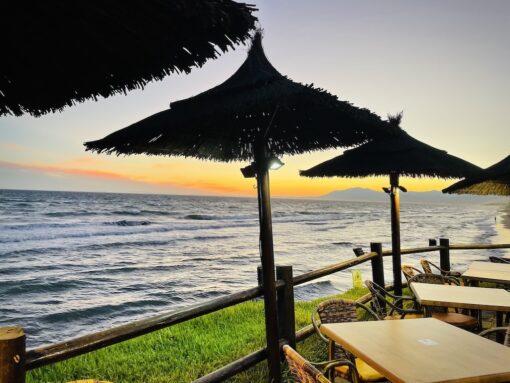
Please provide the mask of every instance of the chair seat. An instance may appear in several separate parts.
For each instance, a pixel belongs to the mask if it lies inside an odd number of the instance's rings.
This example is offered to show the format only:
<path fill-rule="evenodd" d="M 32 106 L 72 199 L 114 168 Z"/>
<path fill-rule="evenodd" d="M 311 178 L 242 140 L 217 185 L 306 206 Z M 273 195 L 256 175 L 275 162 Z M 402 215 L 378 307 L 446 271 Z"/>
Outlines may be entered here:
<path fill-rule="evenodd" d="M 401 318 L 401 315 L 397 315 L 387 316 L 383 319 L 385 320 L 390 320 L 409 319 L 413 319 L 422 318 L 424 317 L 423 314 L 408 314 L 403 317 L 405 318 Z"/>
<path fill-rule="evenodd" d="M 382 380 L 386 380 L 386 378 L 370 366 L 360 358 L 356 358 L 355 363 L 358 373 L 362 381 L 369 382 L 374 382 Z M 340 366 L 335 368 L 336 372 L 342 377 L 349 377 L 349 366 Z"/>
<path fill-rule="evenodd" d="M 468 315 L 457 313 L 449 313 L 451 312 L 445 313 L 433 312 L 432 315 L 433 318 L 437 319 L 449 324 L 462 328 L 473 328 L 478 326 L 478 322 L 477 318 Z"/>

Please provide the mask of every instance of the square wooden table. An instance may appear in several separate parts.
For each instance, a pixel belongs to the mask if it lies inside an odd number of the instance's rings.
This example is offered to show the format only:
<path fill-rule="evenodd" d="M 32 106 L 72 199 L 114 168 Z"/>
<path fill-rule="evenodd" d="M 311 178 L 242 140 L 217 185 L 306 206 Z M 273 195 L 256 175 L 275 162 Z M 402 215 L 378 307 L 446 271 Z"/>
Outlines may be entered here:
<path fill-rule="evenodd" d="M 451 307 L 502 312 L 510 311 L 510 293 L 503 289 L 491 288 L 471 287 L 451 285 L 443 285 L 413 282 L 410 287 L 419 303 L 424 306 L 430 306 Z"/>
<path fill-rule="evenodd" d="M 505 284 L 510 284 L 510 264 L 506 264 L 487 262 L 476 261 L 471 263 L 467 271 L 462 274 L 462 277 L 470 281 L 483 281 L 500 283 Z"/>
<path fill-rule="evenodd" d="M 510 382 L 510 348 L 440 321 L 432 318 L 417 319 L 323 324 L 320 328 L 321 332 L 356 356 L 361 358 L 387 378 L 393 382 L 414 382 L 418 383 L 435 382 Z"/>

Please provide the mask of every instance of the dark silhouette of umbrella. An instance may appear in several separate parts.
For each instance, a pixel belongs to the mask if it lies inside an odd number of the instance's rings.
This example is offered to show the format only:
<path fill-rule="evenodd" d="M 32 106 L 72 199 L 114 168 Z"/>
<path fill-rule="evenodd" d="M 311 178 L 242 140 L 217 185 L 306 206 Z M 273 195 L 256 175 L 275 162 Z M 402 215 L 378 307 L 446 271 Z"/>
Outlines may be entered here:
<path fill-rule="evenodd" d="M 443 193 L 468 194 L 487 195 L 497 195 L 506 196 L 510 195 L 510 156 L 507 157 L 495 164 L 481 171 L 479 175 L 462 180 L 454 184 L 443 190 Z"/>
<path fill-rule="evenodd" d="M 147 0 L 129 1 L 113 0 L 24 2 L 11 0 L 0 2 L 0 34 L 2 38 L 2 58 L 0 62 L 0 115 L 9 114 L 20 115 L 27 112 L 36 116 L 91 98 L 105 97 L 143 87 L 152 80 L 160 80 L 172 72 L 189 72 L 191 68 L 203 65 L 207 59 L 216 58 L 219 53 L 249 38 L 256 20 L 252 13 L 255 7 L 229 0 Z"/>
<path fill-rule="evenodd" d="M 317 165 L 307 170 L 299 172 L 302 176 L 313 177 L 331 177 L 335 176 L 350 177 L 362 177 L 390 175 L 390 188 L 382 188 L 390 195 L 391 203 L 391 216 L 393 267 L 395 291 L 397 295 L 402 295 L 400 241 L 400 213 L 399 190 L 406 191 L 399 183 L 399 176 L 422 177 L 459 178 L 479 172 L 480 168 L 470 163 L 424 143 L 412 137 L 399 128 L 390 136 L 381 139 L 377 139 L 356 148 L 346 151 L 341 155 Z M 400 125 L 401 113 L 395 117 L 390 117 L 390 122 L 396 126 Z"/>
<path fill-rule="evenodd" d="M 203 93 L 185 100 L 171 103 L 170 109 L 156 114 L 109 135 L 101 140 L 85 143 L 87 149 L 99 152 L 130 154 L 176 155 L 222 161 L 255 160 L 247 167 L 242 169 L 243 175 L 257 178 L 260 228 L 260 245 L 264 292 L 266 331 L 270 377 L 277 383 L 280 378 L 277 316 L 272 228 L 268 170 L 274 163 L 274 157 L 286 154 L 297 154 L 312 150 L 356 144 L 384 134 L 389 128 L 388 124 L 367 110 L 355 107 L 320 89 L 294 82 L 279 73 L 267 59 L 262 48 L 261 33 L 256 32 L 247 59 L 237 71 L 225 82 Z"/>

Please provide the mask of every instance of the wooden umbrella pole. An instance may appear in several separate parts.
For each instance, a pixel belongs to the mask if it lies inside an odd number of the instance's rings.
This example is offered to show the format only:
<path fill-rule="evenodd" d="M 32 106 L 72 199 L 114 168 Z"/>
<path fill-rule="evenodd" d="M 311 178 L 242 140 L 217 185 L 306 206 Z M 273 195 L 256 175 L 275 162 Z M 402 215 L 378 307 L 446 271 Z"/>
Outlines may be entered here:
<path fill-rule="evenodd" d="M 391 210 L 391 220 L 392 242 L 392 255 L 393 271 L 394 289 L 395 295 L 402 295 L 401 261 L 400 223 L 400 208 L 399 185 L 399 173 L 390 173 L 390 188 Z"/>
<path fill-rule="evenodd" d="M 264 303 L 267 349 L 268 357 L 269 383 L 280 383 L 281 379 L 279 346 L 277 316 L 277 302 L 276 297 L 275 274 L 271 211 L 269 183 L 269 176 L 267 166 L 267 161 L 263 152 L 255 158 L 257 177 L 258 198 L 260 229 L 260 250 L 262 269 L 262 278 L 264 293 Z"/>

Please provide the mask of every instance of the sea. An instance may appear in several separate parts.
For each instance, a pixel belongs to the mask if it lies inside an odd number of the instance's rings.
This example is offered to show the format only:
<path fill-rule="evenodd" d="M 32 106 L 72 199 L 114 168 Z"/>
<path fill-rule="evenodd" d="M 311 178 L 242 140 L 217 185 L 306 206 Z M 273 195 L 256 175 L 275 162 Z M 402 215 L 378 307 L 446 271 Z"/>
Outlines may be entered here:
<path fill-rule="evenodd" d="M 259 258 L 257 201 L 249 198 L 5 190 L 0 190 L 0 326 L 21 324 L 26 330 L 28 348 L 61 341 L 202 302 L 256 286 Z M 354 257 L 352 249 L 360 247 L 369 252 L 369 242 L 383 242 L 383 249 L 390 249 L 391 241 L 389 203 L 349 202 L 303 199 L 272 199 L 275 258 L 277 264 L 292 265 L 296 275 Z M 452 244 L 497 243 L 501 230 L 509 230 L 508 225 L 501 225 L 510 210 L 507 205 L 406 204 L 404 199 L 401 210 L 401 236 L 403 248 L 428 246 L 428 238 L 447 237 Z M 348 269 L 296 288 L 296 299 L 307 300 L 344 291 L 353 286 L 352 273 Z M 505 255 L 505 250 L 451 252 L 452 268 L 463 271 L 472 260 L 485 259 L 490 255 Z M 371 277 L 370 263 L 356 266 L 365 280 Z M 423 254 L 404 256 L 403 263 L 418 265 Z M 391 258 L 385 258 L 386 281 L 391 281 Z M 432 253 L 430 260 L 439 262 L 437 253 Z"/>

